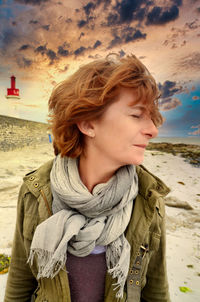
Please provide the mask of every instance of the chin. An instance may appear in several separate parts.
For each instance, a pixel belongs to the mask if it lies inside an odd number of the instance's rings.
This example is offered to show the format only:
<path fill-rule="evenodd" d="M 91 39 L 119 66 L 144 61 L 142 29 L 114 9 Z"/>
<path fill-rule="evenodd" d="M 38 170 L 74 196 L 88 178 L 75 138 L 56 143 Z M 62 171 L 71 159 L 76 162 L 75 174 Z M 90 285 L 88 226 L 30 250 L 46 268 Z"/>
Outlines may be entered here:
<path fill-rule="evenodd" d="M 136 158 L 130 159 L 131 160 L 127 162 L 127 165 L 135 165 L 136 166 L 142 164 L 144 160 L 144 157 L 140 157 Z"/>

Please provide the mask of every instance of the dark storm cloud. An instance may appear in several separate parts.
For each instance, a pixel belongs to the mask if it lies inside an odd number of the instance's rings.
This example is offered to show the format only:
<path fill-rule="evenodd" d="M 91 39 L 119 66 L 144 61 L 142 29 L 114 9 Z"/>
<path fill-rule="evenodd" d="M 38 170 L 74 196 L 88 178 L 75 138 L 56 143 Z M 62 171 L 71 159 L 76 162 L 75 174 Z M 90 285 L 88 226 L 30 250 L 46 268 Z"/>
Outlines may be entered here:
<path fill-rule="evenodd" d="M 94 45 L 93 48 L 94 49 L 95 49 L 102 44 L 102 42 L 98 40 L 97 40 Z"/>
<path fill-rule="evenodd" d="M 147 38 L 146 37 L 146 33 L 142 33 L 140 30 L 136 30 L 134 33 L 134 31 L 131 33 L 127 33 L 129 34 L 125 35 L 125 42 L 128 43 L 128 42 L 138 40 Z"/>
<path fill-rule="evenodd" d="M 159 89 L 161 93 L 161 97 L 159 101 L 159 106 L 161 110 L 166 111 L 174 109 L 179 106 L 183 104 L 181 102 L 177 97 L 173 97 L 177 94 L 179 94 L 183 92 L 184 91 L 183 87 L 179 85 L 175 82 L 170 81 L 166 81 L 162 84 L 158 84 Z"/>
<path fill-rule="evenodd" d="M 29 24 L 38 24 L 38 21 L 36 20 L 31 20 L 30 19 Z"/>
<path fill-rule="evenodd" d="M 82 46 L 81 47 L 75 50 L 74 53 L 76 56 L 80 55 L 85 52 L 86 48 Z"/>
<path fill-rule="evenodd" d="M 178 18 L 179 14 L 179 8 L 175 5 L 171 6 L 173 7 L 168 8 L 164 8 L 157 6 L 153 7 L 153 9 L 148 13 L 147 18 L 147 25 L 151 25 L 151 24 L 155 25 L 159 25 L 167 23 L 174 20 Z"/>
<path fill-rule="evenodd" d="M 183 90 L 182 86 L 177 86 L 176 82 L 168 81 L 166 81 L 162 84 L 158 84 L 159 89 L 161 92 L 161 98 L 163 99 L 168 98 L 174 95 L 174 94 L 181 93 Z"/>
<path fill-rule="evenodd" d="M 63 46 L 59 46 L 58 48 L 58 52 L 56 52 L 60 55 L 65 57 L 69 55 L 69 51 L 63 48 Z"/>
<path fill-rule="evenodd" d="M 88 22 L 89 21 L 85 20 L 81 19 L 83 20 L 79 20 L 77 24 L 79 28 L 81 28 L 85 26 Z"/>
<path fill-rule="evenodd" d="M 22 4 L 35 5 L 40 5 L 40 4 L 48 2 L 50 0 L 16 0 L 14 1 Z"/>
<path fill-rule="evenodd" d="M 182 5 L 182 0 L 174 0 L 172 1 L 175 5 L 180 6 Z"/>
<path fill-rule="evenodd" d="M 36 54 L 37 53 L 41 53 L 43 56 L 47 51 L 46 45 L 41 45 L 35 49 Z"/>
<path fill-rule="evenodd" d="M 122 0 L 122 2 L 117 4 L 116 8 L 120 16 L 120 20 L 122 23 L 127 22 L 131 22 L 133 19 L 133 14 L 136 13 L 137 15 L 140 9 L 141 4 L 142 4 L 146 1 L 142 0 Z"/>
<path fill-rule="evenodd" d="M 119 15 L 115 13 L 116 14 L 110 13 L 107 17 L 107 26 L 111 26 L 116 25 L 119 23 Z"/>
<path fill-rule="evenodd" d="M 51 60 L 51 64 L 57 57 L 56 54 L 53 50 L 49 49 L 48 49 L 46 53 L 47 57 Z"/>
<path fill-rule="evenodd" d="M 108 49 L 109 49 L 116 46 L 117 45 L 121 44 L 123 41 L 121 37 L 119 36 L 115 36 L 113 40 L 112 39 L 108 47 Z"/>
<path fill-rule="evenodd" d="M 88 4 L 83 7 L 84 10 L 86 15 L 89 16 L 89 14 L 92 12 L 90 11 L 95 9 L 95 4 L 92 2 L 88 2 L 90 3 L 86 3 Z"/>
<path fill-rule="evenodd" d="M 41 27 L 47 31 L 49 31 L 49 29 L 50 25 L 44 25 Z"/>
<path fill-rule="evenodd" d="M 23 45 L 19 48 L 19 52 L 20 51 L 26 50 L 30 48 L 30 45 L 29 44 L 25 44 Z"/>

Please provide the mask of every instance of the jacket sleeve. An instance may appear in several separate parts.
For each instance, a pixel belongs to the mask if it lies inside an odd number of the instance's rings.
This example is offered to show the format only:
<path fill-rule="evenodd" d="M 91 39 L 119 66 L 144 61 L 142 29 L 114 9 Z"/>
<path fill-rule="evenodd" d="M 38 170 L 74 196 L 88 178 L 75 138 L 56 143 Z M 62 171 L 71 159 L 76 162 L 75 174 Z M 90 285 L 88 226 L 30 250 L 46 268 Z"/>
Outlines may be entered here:
<path fill-rule="evenodd" d="M 18 302 L 16 301 L 22 302 L 31 301 L 31 296 L 36 288 L 37 286 L 37 282 L 34 276 L 31 271 L 29 266 L 27 263 L 27 251 L 24 244 L 23 228 L 24 222 L 24 217 L 25 207 L 24 203 L 25 193 L 26 190 L 25 185 L 22 185 L 19 195 L 18 199 L 17 212 L 16 226 L 12 248 L 11 261 L 8 278 L 7 282 L 5 295 L 4 302 Z"/>
<path fill-rule="evenodd" d="M 158 217 L 159 221 L 160 234 L 161 234 L 160 238 L 160 242 L 157 250 L 153 252 L 149 262 L 147 273 L 147 281 L 145 286 L 142 291 L 141 296 L 141 302 L 170 302 L 167 276 L 166 259 L 166 237 L 165 218 L 165 214 L 164 203 L 162 199 L 162 205 L 163 217 Z M 156 216 L 160 216 L 158 212 Z"/>

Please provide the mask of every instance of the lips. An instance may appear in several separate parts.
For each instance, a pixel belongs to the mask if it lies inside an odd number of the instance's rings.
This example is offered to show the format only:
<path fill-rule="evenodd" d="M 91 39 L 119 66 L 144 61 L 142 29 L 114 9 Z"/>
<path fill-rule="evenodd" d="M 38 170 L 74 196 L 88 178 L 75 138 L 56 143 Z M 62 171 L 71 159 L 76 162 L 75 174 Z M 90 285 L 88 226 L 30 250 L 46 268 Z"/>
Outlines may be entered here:
<path fill-rule="evenodd" d="M 138 145 L 135 144 L 134 146 L 144 149 L 148 146 L 146 145 L 138 144 Z"/>

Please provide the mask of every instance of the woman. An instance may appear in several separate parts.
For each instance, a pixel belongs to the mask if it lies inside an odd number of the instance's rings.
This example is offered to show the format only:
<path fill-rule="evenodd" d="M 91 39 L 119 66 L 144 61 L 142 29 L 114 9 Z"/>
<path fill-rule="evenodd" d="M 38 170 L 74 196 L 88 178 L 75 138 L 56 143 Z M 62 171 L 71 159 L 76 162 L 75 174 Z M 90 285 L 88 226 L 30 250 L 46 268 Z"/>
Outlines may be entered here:
<path fill-rule="evenodd" d="M 119 301 L 169 302 L 165 255 L 165 213 L 162 199 L 170 190 L 157 178 L 140 165 L 143 160 L 145 149 L 150 139 L 155 138 L 158 132 L 157 128 L 163 121 L 158 109 L 157 101 L 159 94 L 155 81 L 146 68 L 134 55 L 122 59 L 110 57 L 90 63 L 82 67 L 68 79 L 55 88 L 49 100 L 50 122 L 53 135 L 56 156 L 54 160 L 45 164 L 37 170 L 26 175 L 19 196 L 16 232 L 13 245 L 12 258 L 5 298 L 5 302 L 16 301 L 86 302 Z"/>

